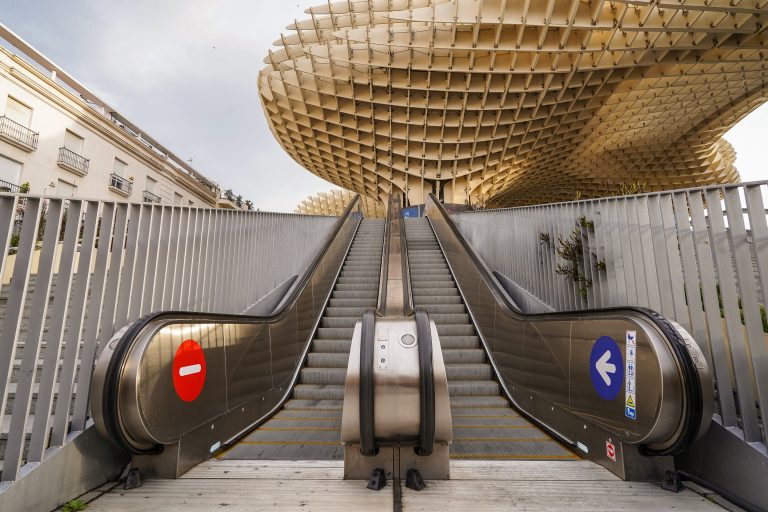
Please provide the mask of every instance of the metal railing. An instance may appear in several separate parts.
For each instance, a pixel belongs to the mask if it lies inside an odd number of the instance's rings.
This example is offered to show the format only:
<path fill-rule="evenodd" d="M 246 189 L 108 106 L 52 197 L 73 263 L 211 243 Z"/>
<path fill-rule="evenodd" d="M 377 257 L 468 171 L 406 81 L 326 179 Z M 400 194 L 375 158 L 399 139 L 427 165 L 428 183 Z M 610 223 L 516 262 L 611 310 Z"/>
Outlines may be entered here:
<path fill-rule="evenodd" d="M 768 326 L 764 293 L 768 288 L 768 227 L 765 204 L 768 193 L 768 182 L 759 182 L 519 208 L 460 213 L 453 216 L 461 232 L 490 267 L 505 277 L 512 297 L 531 298 L 544 310 L 559 311 L 618 306 L 644 306 L 680 323 L 699 342 L 715 374 L 718 394 L 716 421 L 766 454 L 768 394 Z"/>
<path fill-rule="evenodd" d="M 161 203 L 162 200 L 161 197 L 147 190 L 146 189 L 143 193 L 143 201 L 147 203 Z"/>
<path fill-rule="evenodd" d="M 130 195 L 132 192 L 133 183 L 125 178 L 117 174 L 113 173 L 110 176 L 110 187 L 117 189 L 122 192 L 126 195 Z"/>
<path fill-rule="evenodd" d="M 36 150 L 38 145 L 39 133 L 35 132 L 23 125 L 5 116 L 0 116 L 0 136 L 17 144 L 28 150 Z"/>
<path fill-rule="evenodd" d="M 20 190 L 20 186 L 0 179 L 0 193 L 18 193 Z"/>
<path fill-rule="evenodd" d="M 58 165 L 66 169 L 81 175 L 84 175 L 88 173 L 89 165 L 89 159 L 84 157 L 65 147 L 61 147 L 59 150 L 58 160 L 57 161 Z"/>
<path fill-rule="evenodd" d="M 15 480 L 23 463 L 36 463 L 53 453 L 49 448 L 63 445 L 72 433 L 86 428 L 90 379 L 95 359 L 115 332 L 148 313 L 167 310 L 214 313 L 241 313 L 248 310 L 261 298 L 297 274 L 301 275 L 324 245 L 337 219 L 329 217 L 109 202 L 0 194 L 0 275 L 5 283 L 0 291 L 0 423 L 4 425 L 0 453 L 5 453 L 0 481 Z M 18 252 L 9 254 L 12 237 Z M 50 416 L 39 411 L 54 411 Z"/>

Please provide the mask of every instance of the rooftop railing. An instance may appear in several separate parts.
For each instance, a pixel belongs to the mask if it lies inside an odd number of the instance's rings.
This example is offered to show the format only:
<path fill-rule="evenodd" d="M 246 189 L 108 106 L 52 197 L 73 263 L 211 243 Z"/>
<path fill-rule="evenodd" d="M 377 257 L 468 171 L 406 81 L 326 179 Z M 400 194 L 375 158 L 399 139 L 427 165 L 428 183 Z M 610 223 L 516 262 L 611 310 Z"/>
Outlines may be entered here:
<path fill-rule="evenodd" d="M 0 137 L 10 143 L 26 151 L 31 151 L 36 150 L 38 145 L 39 133 L 35 132 L 23 125 L 5 116 L 0 116 Z"/>

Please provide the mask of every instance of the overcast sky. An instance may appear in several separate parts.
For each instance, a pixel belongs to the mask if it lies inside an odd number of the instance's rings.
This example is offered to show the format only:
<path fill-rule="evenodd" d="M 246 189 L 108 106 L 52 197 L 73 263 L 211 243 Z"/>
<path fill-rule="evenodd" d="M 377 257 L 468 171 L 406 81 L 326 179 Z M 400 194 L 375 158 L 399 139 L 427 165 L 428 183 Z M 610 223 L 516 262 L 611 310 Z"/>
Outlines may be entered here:
<path fill-rule="evenodd" d="M 64 69 L 133 122 L 184 159 L 193 159 L 192 165 L 201 172 L 252 201 L 262 210 L 291 211 L 306 196 L 336 187 L 311 174 L 288 157 L 270 133 L 258 98 L 257 77 L 267 51 L 292 19 L 302 19 L 304 8 L 324 2 L 315 0 L 135 0 L 121 2 L 100 0 L 0 0 L 0 21 Z M 738 150 L 737 164 L 745 181 L 768 178 L 768 104 L 730 131 L 727 138 Z"/>

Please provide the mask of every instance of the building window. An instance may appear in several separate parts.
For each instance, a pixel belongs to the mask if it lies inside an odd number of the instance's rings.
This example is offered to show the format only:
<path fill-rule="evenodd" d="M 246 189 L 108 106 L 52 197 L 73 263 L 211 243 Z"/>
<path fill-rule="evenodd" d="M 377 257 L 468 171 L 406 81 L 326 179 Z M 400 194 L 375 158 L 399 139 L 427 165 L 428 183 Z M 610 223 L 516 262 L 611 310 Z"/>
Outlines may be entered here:
<path fill-rule="evenodd" d="M 56 196 L 63 197 L 74 197 L 77 187 L 73 184 L 62 180 L 58 180 L 56 188 Z"/>
<path fill-rule="evenodd" d="M 37 147 L 39 134 L 29 129 L 29 125 L 31 121 L 32 109 L 12 97 L 8 96 L 6 103 L 4 116 L 0 116 L 0 138 L 19 148 L 28 152 L 35 150 Z"/>
<path fill-rule="evenodd" d="M 156 189 L 157 181 L 154 179 L 148 176 L 146 180 L 146 187 L 144 192 L 143 197 L 144 202 L 155 203 L 160 203 L 161 199 L 156 193 Z"/>
<path fill-rule="evenodd" d="M 117 158 L 115 158 L 113 169 L 113 173 L 118 176 L 123 177 L 126 175 L 127 163 Z"/>
<path fill-rule="evenodd" d="M 180 194 L 176 192 L 174 192 L 174 197 L 173 204 L 176 205 L 182 205 L 183 201 L 183 196 Z"/>
<path fill-rule="evenodd" d="M 117 158 L 114 159 L 113 172 L 110 176 L 109 187 L 112 191 L 129 198 L 132 192 L 132 182 L 125 177 L 127 165 L 128 164 Z"/>
<path fill-rule="evenodd" d="M 10 96 L 8 96 L 6 104 L 5 116 L 17 123 L 28 128 L 31 122 L 32 110 L 31 108 Z"/>
<path fill-rule="evenodd" d="M 59 149 L 59 154 L 57 163 L 60 167 L 80 176 L 84 176 L 88 173 L 89 165 L 89 159 L 82 156 L 84 139 L 70 130 L 65 130 L 64 146 Z"/>
<path fill-rule="evenodd" d="M 79 155 L 82 155 L 84 143 L 84 138 L 80 136 L 69 130 L 65 131 L 64 147 L 70 151 Z"/>
<path fill-rule="evenodd" d="M 22 164 L 20 163 L 0 155 L 0 192 L 9 192 L 14 193 L 19 192 L 19 181 L 22 169 Z"/>

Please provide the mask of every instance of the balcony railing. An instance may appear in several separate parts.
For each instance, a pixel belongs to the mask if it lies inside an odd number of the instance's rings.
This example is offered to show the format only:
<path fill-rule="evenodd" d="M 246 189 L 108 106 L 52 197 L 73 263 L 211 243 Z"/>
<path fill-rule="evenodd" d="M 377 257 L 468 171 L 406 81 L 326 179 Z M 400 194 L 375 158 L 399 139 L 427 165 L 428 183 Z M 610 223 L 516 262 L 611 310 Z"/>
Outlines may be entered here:
<path fill-rule="evenodd" d="M 143 200 L 144 202 L 155 203 L 160 203 L 161 201 L 161 197 L 147 190 L 145 190 L 143 194 Z"/>
<path fill-rule="evenodd" d="M 109 187 L 114 191 L 127 197 L 131 195 L 133 183 L 125 178 L 117 174 L 113 173 L 110 176 L 110 183 Z"/>
<path fill-rule="evenodd" d="M 26 151 L 32 151 L 37 149 L 39 134 L 5 116 L 0 116 L 0 138 Z"/>
<path fill-rule="evenodd" d="M 0 179 L 0 193 L 20 193 L 20 186 Z"/>
<path fill-rule="evenodd" d="M 59 166 L 76 174 L 83 176 L 88 173 L 89 161 L 90 160 L 72 151 L 65 147 L 60 147 L 59 152 L 58 160 L 57 162 Z"/>

